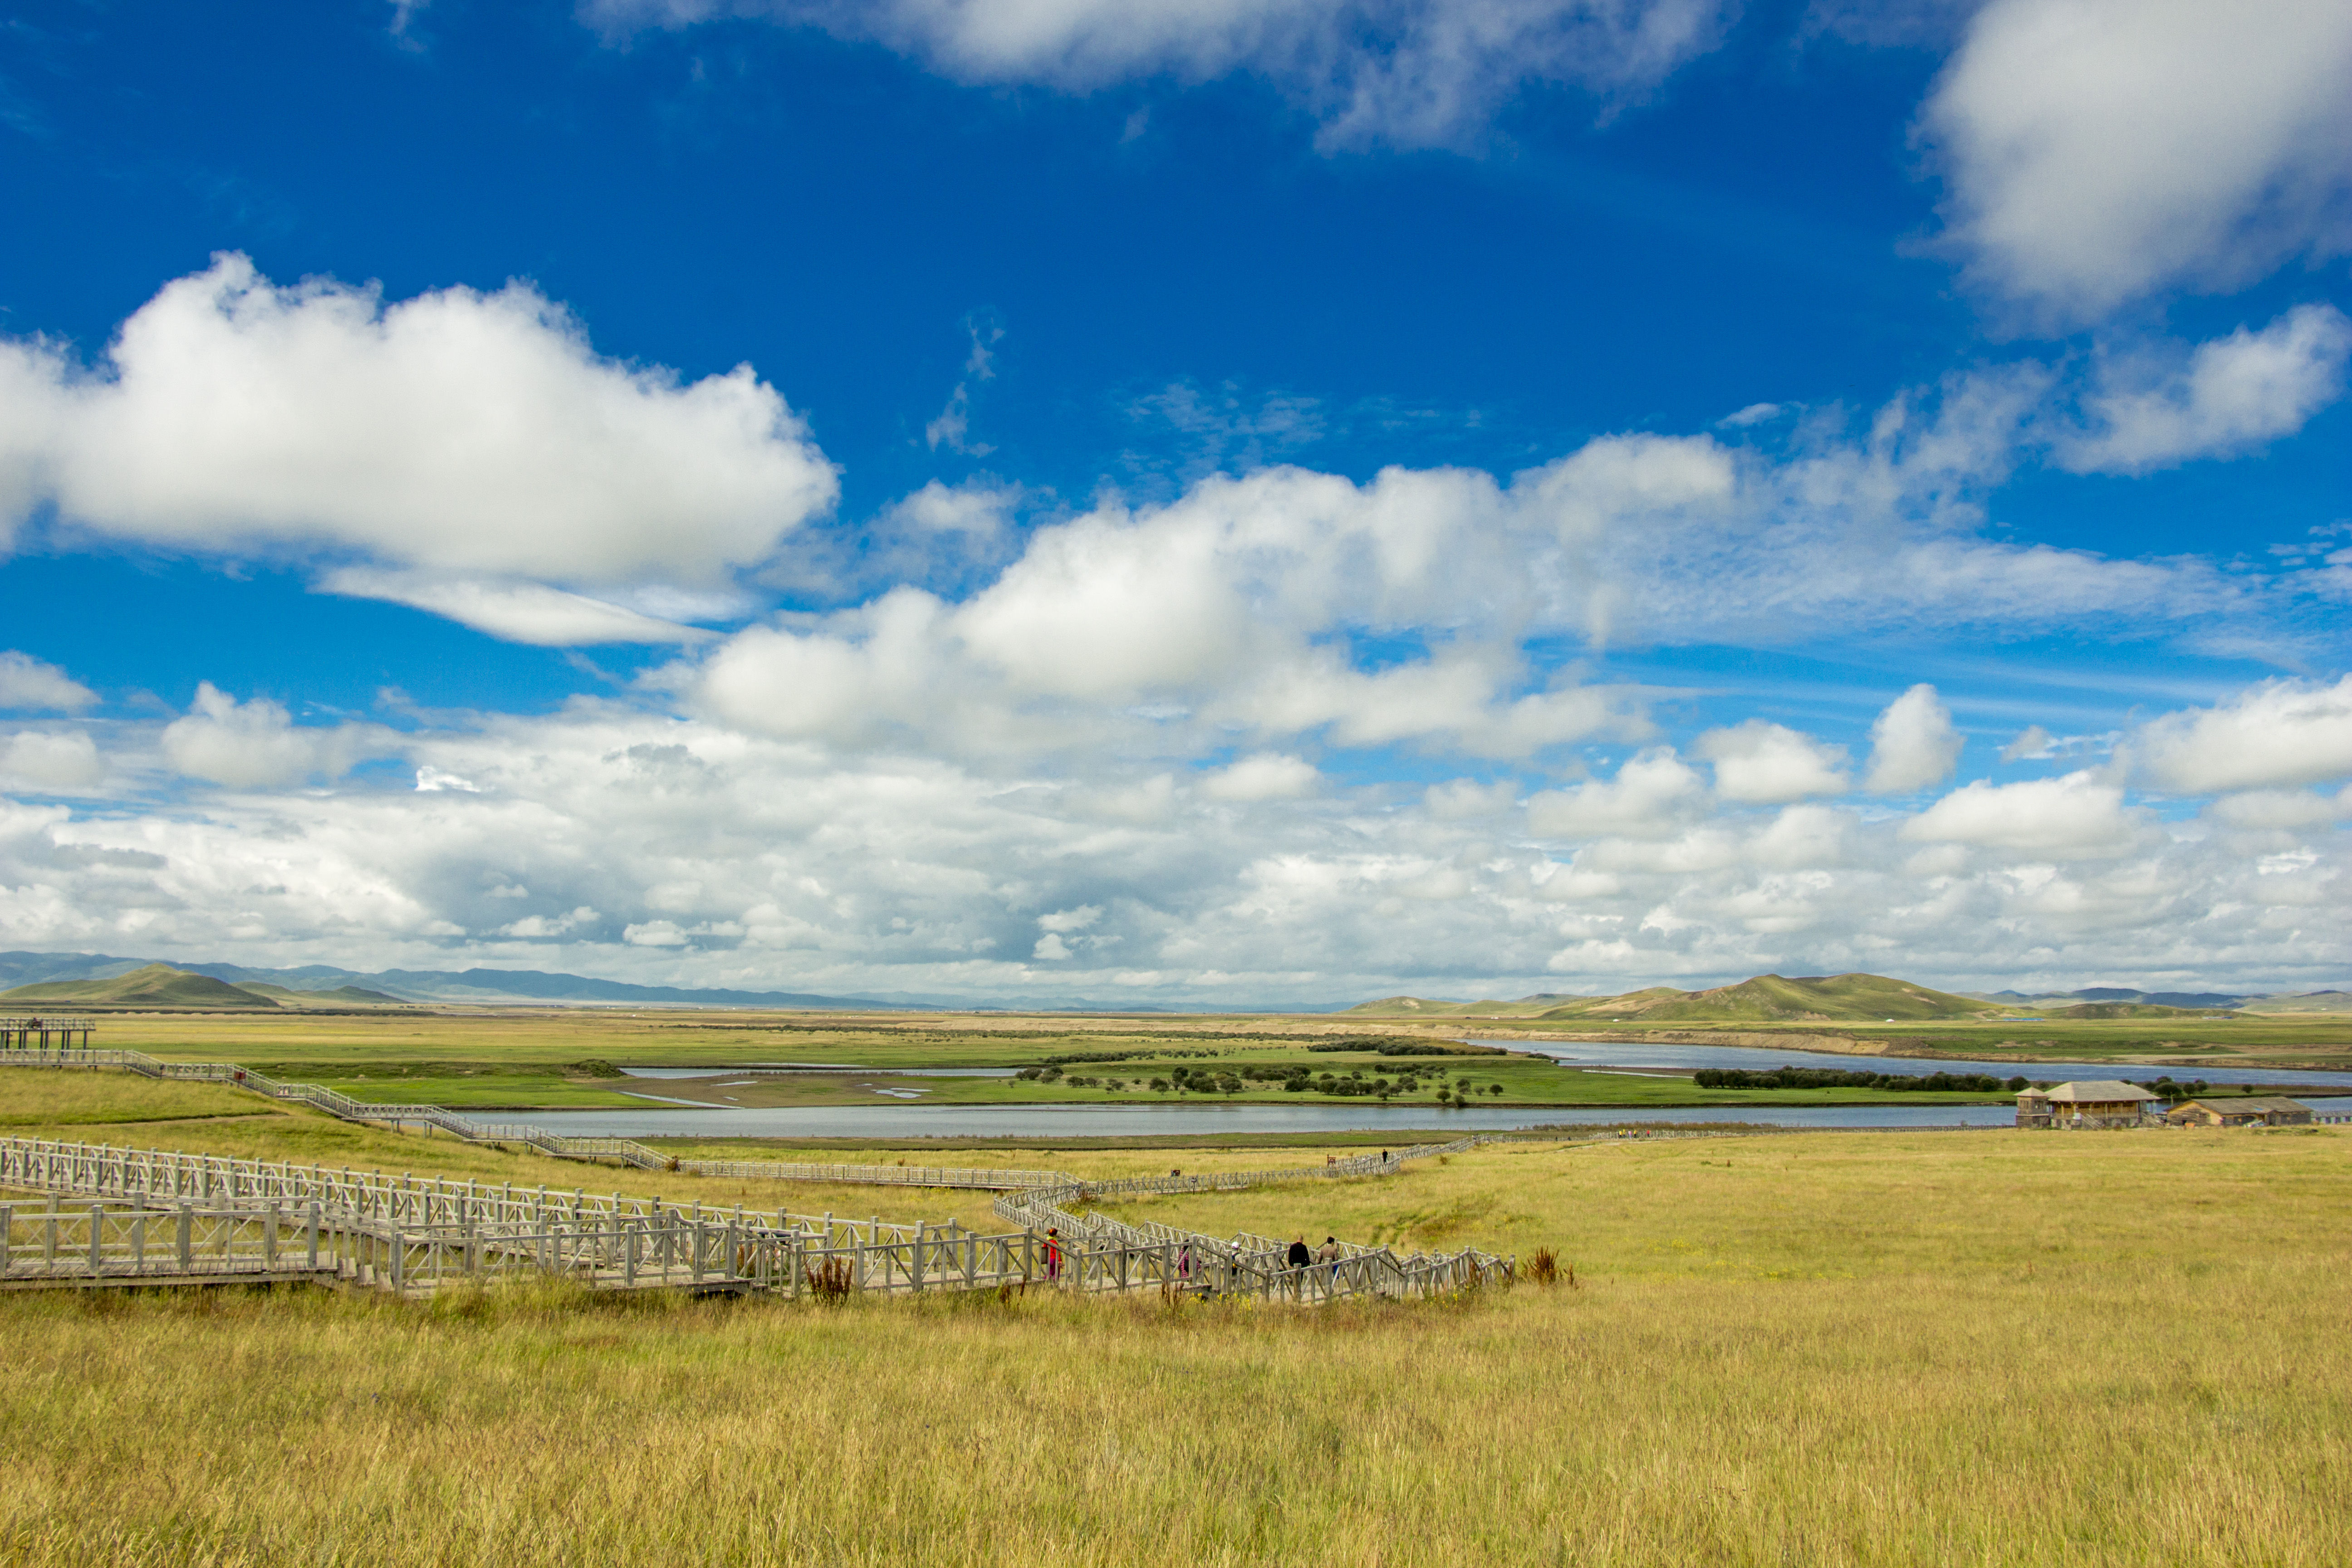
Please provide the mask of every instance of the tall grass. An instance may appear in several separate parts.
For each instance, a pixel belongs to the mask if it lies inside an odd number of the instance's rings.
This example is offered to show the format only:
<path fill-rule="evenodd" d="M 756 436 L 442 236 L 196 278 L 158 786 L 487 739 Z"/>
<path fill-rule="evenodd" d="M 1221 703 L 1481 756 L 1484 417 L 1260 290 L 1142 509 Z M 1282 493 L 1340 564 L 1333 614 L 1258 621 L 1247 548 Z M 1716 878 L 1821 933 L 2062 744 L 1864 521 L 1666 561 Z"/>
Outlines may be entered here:
<path fill-rule="evenodd" d="M 2347 1456 L 2339 1258 L 2118 1274 L 2081 1266 L 2028 1279 L 1910 1278 L 1872 1283 L 1622 1279 L 1430 1308 L 1306 1312 L 1023 1298 L 797 1308 L 581 1300 L 542 1291 L 406 1307 L 325 1297 L 22 1300 L 1 1306 L 12 1363 L 0 1401 L 0 1552 L 19 1562 L 421 1563 L 2342 1563 L 2352 1548 L 2341 1492 Z"/>
<path fill-rule="evenodd" d="M 1436 1303 L 1310 1310 L 1021 1295 L 793 1304 L 593 1298 L 543 1287 L 403 1304 L 328 1294 L 0 1298 L 0 1560 L 27 1563 L 420 1564 L 847 1563 L 2336 1564 L 2352 1560 L 2352 1354 L 2342 1331 L 2352 1244 L 2352 1138 L 2321 1133 L 1807 1135 L 1595 1149 L 1507 1145 L 1377 1180 L 1133 1205 L 1211 1226 L 1340 1233 L 1558 1255 L 1563 1282 Z M 866 1194 L 887 1215 L 923 1200 Z"/>

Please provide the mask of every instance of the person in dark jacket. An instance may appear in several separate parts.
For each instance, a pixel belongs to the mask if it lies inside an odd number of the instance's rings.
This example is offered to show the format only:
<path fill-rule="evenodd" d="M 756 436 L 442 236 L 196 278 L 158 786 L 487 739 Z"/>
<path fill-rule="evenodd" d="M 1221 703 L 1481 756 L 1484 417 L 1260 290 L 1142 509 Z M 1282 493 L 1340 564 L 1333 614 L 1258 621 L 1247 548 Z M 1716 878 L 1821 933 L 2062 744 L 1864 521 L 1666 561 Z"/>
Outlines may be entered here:
<path fill-rule="evenodd" d="M 1301 1233 L 1296 1237 L 1287 1249 L 1286 1260 L 1288 1268 L 1304 1268 L 1312 1262 L 1312 1254 Z"/>

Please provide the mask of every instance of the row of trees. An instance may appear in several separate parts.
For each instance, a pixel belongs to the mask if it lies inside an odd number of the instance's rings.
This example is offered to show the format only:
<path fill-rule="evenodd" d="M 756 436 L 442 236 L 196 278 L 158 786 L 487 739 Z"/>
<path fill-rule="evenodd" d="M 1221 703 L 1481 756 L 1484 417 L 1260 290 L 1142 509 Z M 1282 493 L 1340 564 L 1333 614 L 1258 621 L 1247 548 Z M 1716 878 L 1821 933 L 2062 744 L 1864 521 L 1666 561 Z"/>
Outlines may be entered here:
<path fill-rule="evenodd" d="M 1180 1065 L 1162 1076 L 1133 1080 L 1087 1074 L 1065 1074 L 1059 1065 L 1026 1068 L 1015 1075 L 1017 1079 L 1114 1090 L 1147 1087 L 1154 1092 L 1235 1095 L 1249 1082 L 1277 1083 L 1287 1092 L 1318 1092 L 1337 1097 L 1369 1096 L 1385 1100 L 1396 1095 L 1415 1093 L 1431 1086 L 1424 1079 L 1435 1078 L 1440 1103 L 1466 1102 L 1474 1092 L 1500 1097 L 1505 1090 L 1499 1082 L 1474 1089 L 1465 1078 L 1450 1084 L 1444 1081 L 1446 1069 L 1434 1064 L 1408 1066 L 1396 1070 L 1396 1077 L 1366 1077 L 1360 1067 L 1341 1074 L 1328 1070 L 1318 1073 L 1302 1065 L 1250 1064 L 1230 1068 L 1208 1068 Z"/>
<path fill-rule="evenodd" d="M 2029 1086 L 2022 1075 L 2006 1080 L 1988 1074 L 1954 1074 L 1940 1071 L 1926 1075 L 1890 1074 L 1783 1066 L 1773 1069 L 1700 1068 L 1694 1076 L 1698 1087 L 1742 1089 L 1786 1089 L 1844 1088 L 1910 1091 L 2018 1092 Z"/>
<path fill-rule="evenodd" d="M 1700 1069 L 1694 1075 L 1696 1085 L 1708 1088 L 1779 1089 L 1846 1088 L 1906 1091 L 2021 1092 L 2031 1081 L 2021 1074 L 2004 1079 L 1987 1074 L 1953 1074 L 1940 1071 L 1925 1075 L 1906 1075 L 1783 1066 L 1773 1069 Z M 2175 1102 L 2207 1095 L 2210 1088 L 2205 1080 L 2175 1080 L 2165 1074 L 2147 1086 L 2162 1100 Z M 2052 1088 L 2051 1081 L 2039 1081 L 2032 1087 Z"/>

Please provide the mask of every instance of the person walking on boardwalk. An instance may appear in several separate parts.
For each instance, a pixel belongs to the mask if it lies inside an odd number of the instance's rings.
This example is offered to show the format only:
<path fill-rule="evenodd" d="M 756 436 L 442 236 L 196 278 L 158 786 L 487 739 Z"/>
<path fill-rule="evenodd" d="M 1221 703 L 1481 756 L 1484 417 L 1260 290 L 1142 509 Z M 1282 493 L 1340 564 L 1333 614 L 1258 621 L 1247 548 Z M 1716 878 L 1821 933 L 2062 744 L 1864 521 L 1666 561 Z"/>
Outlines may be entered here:
<path fill-rule="evenodd" d="M 1334 1236 L 1327 1236 L 1326 1242 L 1315 1252 L 1315 1262 L 1329 1266 L 1331 1282 L 1336 1283 L 1339 1278 L 1341 1250 Z"/>
<path fill-rule="evenodd" d="M 1063 1256 L 1057 1227 L 1049 1227 L 1046 1233 L 1044 1246 L 1046 1277 L 1049 1283 L 1057 1283 L 1061 1273 Z"/>
<path fill-rule="evenodd" d="M 1286 1257 L 1286 1267 L 1294 1269 L 1307 1268 L 1312 1261 L 1312 1255 L 1304 1238 L 1303 1233 L 1299 1233 L 1288 1247 Z"/>

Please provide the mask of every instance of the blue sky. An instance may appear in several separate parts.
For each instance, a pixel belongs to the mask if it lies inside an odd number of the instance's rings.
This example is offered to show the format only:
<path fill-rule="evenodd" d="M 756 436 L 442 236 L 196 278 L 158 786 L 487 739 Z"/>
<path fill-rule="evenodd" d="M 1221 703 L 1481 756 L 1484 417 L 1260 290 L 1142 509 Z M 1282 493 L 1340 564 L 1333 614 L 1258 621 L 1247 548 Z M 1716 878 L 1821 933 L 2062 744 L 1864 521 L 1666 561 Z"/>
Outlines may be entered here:
<path fill-rule="evenodd" d="M 916 995 L 1224 1002 L 1584 990 L 1860 967 L 1964 986 L 2116 984 L 2309 989 L 2352 980 L 2343 842 L 2352 771 L 2352 27 L 2338 6 L 2280 0 L 2223 17 L 2179 0 L 1730 5 L 1702 0 L 1278 0 L 1275 5 L 647 0 L 499 5 L 26 6 L 0 37 L 0 945 L 273 963 L 557 968 L 654 981 Z"/>

